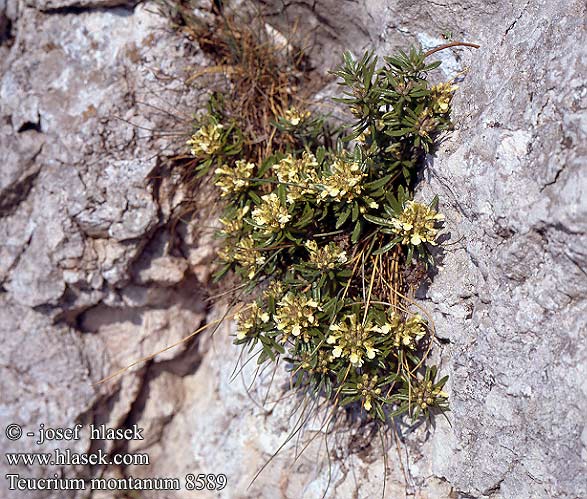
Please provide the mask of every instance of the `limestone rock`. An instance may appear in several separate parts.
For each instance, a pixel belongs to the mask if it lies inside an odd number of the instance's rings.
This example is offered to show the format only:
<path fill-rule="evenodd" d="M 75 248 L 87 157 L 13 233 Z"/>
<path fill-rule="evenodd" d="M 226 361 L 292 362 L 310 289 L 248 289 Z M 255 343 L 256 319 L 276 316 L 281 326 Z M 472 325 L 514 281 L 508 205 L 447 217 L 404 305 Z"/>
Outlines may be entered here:
<path fill-rule="evenodd" d="M 1 389 L 0 412 L 3 427 L 12 424 L 20 424 L 25 434 L 20 440 L 12 442 L 3 437 L 0 444 L 1 452 L 51 452 L 60 447 L 60 442 L 51 441 L 36 445 L 39 435 L 38 431 L 41 424 L 54 428 L 72 427 L 81 420 L 86 422 L 97 394 L 92 384 L 91 368 L 101 369 L 100 359 L 94 357 L 103 347 L 93 342 L 85 343 L 83 337 L 69 328 L 55 325 L 44 315 L 12 301 L 3 292 L 0 296 L 0 340 L 2 344 L 0 385 Z M 31 469 L 23 464 L 8 466 L 3 460 L 3 476 L 8 473 L 17 473 L 28 477 Z M 88 452 L 90 444 L 86 434 L 78 441 L 73 441 L 69 447 L 72 452 Z M 54 470 L 46 466 L 36 466 L 34 471 L 38 476 L 51 475 Z M 3 497 L 10 497 L 11 492 L 7 490 L 8 482 L 3 479 L 0 488 Z M 48 497 L 43 491 L 32 491 L 30 497 Z M 72 478 L 77 475 L 84 476 L 84 471 L 73 468 L 71 472 Z M 29 432 L 35 432 L 35 437 L 25 436 Z"/>
<path fill-rule="evenodd" d="M 106 384 L 95 384 L 118 369 L 181 340 L 199 326 L 204 316 L 199 283 L 190 271 L 188 262 L 170 245 L 157 245 L 153 241 L 170 239 L 165 227 L 171 213 L 159 210 L 164 203 L 150 176 L 159 166 L 158 153 L 173 154 L 177 145 L 163 135 L 176 129 L 183 133 L 186 123 L 169 112 L 199 100 L 200 89 L 183 87 L 185 64 L 202 64 L 202 57 L 167 27 L 167 21 L 143 6 L 133 8 L 134 2 L 11 2 L 0 4 L 0 35 L 3 59 L 0 66 L 0 159 L 0 327 L 3 347 L 0 352 L 2 428 L 13 421 L 32 431 L 43 425 L 59 427 L 96 423 L 117 427 L 126 425 L 138 399 L 144 400 L 150 369 L 143 364 Z M 2 439 L 2 451 L 45 452 L 57 447 L 84 453 L 97 448 L 85 432 L 81 440 L 70 445 L 37 446 L 29 438 L 12 443 Z M 11 467 L 3 460 L 0 496 L 12 497 L 3 474 L 16 472 L 28 477 L 51 476 L 60 470 L 50 466 Z M 67 478 L 92 476 L 89 467 L 65 467 Z M 157 358 L 158 364 L 192 350 L 182 343 L 174 350 Z M 73 491 L 35 492 L 30 497 L 76 497 Z M 166 74 L 174 74 L 173 80 L 161 86 Z M 104 450 L 115 450 L 111 442 Z"/>

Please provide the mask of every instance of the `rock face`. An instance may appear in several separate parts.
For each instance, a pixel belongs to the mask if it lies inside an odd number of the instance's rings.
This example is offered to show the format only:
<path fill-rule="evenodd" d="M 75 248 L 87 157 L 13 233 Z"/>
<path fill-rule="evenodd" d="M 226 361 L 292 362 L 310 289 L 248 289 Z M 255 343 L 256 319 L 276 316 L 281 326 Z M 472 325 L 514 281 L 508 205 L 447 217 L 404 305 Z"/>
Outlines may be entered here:
<path fill-rule="evenodd" d="M 108 385 L 94 386 L 95 381 L 135 360 L 178 341 L 200 325 L 206 313 L 201 284 L 189 267 L 209 257 L 193 237 L 190 262 L 183 257 L 166 224 L 174 201 L 165 194 L 172 177 L 158 181 L 159 156 L 172 155 L 189 127 L 190 106 L 198 105 L 202 90 L 184 87 L 185 71 L 202 63 L 202 55 L 168 29 L 168 22 L 145 6 L 108 8 L 114 2 L 74 3 L 7 3 L 1 11 L 4 26 L 1 95 L 0 254 L 1 405 L 2 425 L 15 422 L 31 430 L 41 425 L 64 428 L 78 423 L 104 423 L 116 428 L 132 417 L 134 405 L 153 389 L 147 381 L 154 371 L 169 382 L 198 365 L 198 352 L 183 345 Z M 2 440 L 3 451 L 47 451 L 56 446 L 36 446 L 22 439 L 14 443 Z M 87 435 L 67 448 L 79 453 L 91 449 Z M 67 497 L 69 492 L 36 492 L 27 497 Z M 51 476 L 56 470 L 33 467 L 32 476 Z M 6 479 L 0 485 L 1 497 L 16 497 L 8 489 Z M 5 472 L 31 474 L 25 467 L 10 466 Z M 88 470 L 71 469 L 64 476 L 87 476 Z M 169 358 L 174 358 L 174 366 L 162 367 Z M 156 438 L 157 428 L 148 437 Z"/>
<path fill-rule="evenodd" d="M 398 429 L 400 443 L 387 434 L 385 448 L 351 423 L 326 439 L 320 419 L 309 420 L 298 444 L 294 438 L 247 490 L 250 480 L 303 419 L 303 407 L 286 393 L 287 376 L 281 371 L 256 373 L 253 362 L 232 377 L 238 350 L 231 346 L 229 322 L 197 342 L 187 342 L 103 385 L 93 385 L 97 380 L 188 335 L 202 323 L 222 318 L 222 305 L 210 309 L 204 298 L 213 251 L 205 212 L 189 230 L 173 232 L 168 224 L 170 212 L 180 200 L 170 187 L 178 181 L 162 160 L 180 150 L 192 113 L 205 98 L 205 89 L 183 84 L 191 69 L 208 63 L 202 54 L 152 11 L 153 6 L 119 1 L 0 2 L 0 335 L 0 424 L 18 423 L 30 431 L 42 423 L 56 428 L 91 423 L 144 428 L 145 440 L 106 450 L 149 453 L 151 465 L 108 468 L 106 475 L 183 477 L 188 473 L 225 473 L 229 482 L 220 497 L 362 497 L 380 496 L 387 465 L 386 497 L 510 499 L 587 497 L 587 96 L 586 5 L 581 1 L 528 1 L 523 5 L 503 0 L 450 2 L 263 2 L 273 26 L 285 34 L 297 17 L 302 32 L 311 34 L 313 64 L 329 70 L 343 48 L 359 53 L 369 47 L 383 55 L 415 42 L 430 48 L 445 42 L 442 35 L 481 44 L 480 50 L 458 49 L 439 52 L 445 79 L 462 71 L 453 114 L 456 126 L 423 171 L 422 199 L 439 193 L 449 235 L 437 276 L 421 298 L 434 317 L 439 344 L 435 348 L 444 372 L 450 375 L 451 424 L 438 420 L 435 428 Z M 47 452 L 57 447 L 85 453 L 96 448 L 86 436 L 66 447 L 55 442 L 40 447 L 24 438 L 15 443 L 1 438 L 2 452 Z M 8 491 L 6 480 L 0 480 L 0 497 L 88 497 L 75 491 Z M 7 466 L 3 459 L 1 475 L 54 476 L 55 468 Z M 144 492 L 141 497 L 194 497 L 194 491 Z M 62 470 L 65 477 L 90 477 L 96 470 L 76 466 Z M 118 497 L 115 492 L 100 492 L 95 497 Z M 306 449 L 292 466 L 297 450 Z M 201 497 L 219 496 L 203 490 Z"/>

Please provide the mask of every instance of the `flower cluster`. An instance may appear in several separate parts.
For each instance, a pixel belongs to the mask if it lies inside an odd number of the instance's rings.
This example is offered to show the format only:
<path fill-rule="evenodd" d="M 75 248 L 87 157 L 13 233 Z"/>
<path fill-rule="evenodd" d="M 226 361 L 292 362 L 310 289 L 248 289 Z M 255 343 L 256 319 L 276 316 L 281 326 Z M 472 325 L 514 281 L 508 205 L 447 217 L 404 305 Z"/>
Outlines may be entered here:
<path fill-rule="evenodd" d="M 442 390 L 442 387 L 434 386 L 433 380 L 424 380 L 413 387 L 413 397 L 415 401 L 423 411 L 429 407 L 443 402 L 443 399 L 448 399 L 448 394 Z"/>
<path fill-rule="evenodd" d="M 260 267 L 266 262 L 266 258 L 260 250 L 256 246 L 256 244 L 252 236 L 249 235 L 239 239 L 233 247 L 224 247 L 218 251 L 218 255 L 221 260 L 228 263 L 233 262 L 237 262 L 244 268 L 249 279 L 253 279 Z"/>
<path fill-rule="evenodd" d="M 369 411 L 372 409 L 372 402 L 374 398 L 378 398 L 381 394 L 382 391 L 380 387 L 378 387 L 378 375 L 370 376 L 366 373 L 361 376 L 360 380 L 357 384 L 356 387 L 360 394 L 363 400 L 363 405 L 366 410 Z"/>
<path fill-rule="evenodd" d="M 284 295 L 284 289 L 283 282 L 279 280 L 273 280 L 266 288 L 263 293 L 264 298 L 279 299 Z"/>
<path fill-rule="evenodd" d="M 301 367 L 309 372 L 321 375 L 326 375 L 332 371 L 333 362 L 335 360 L 331 352 L 324 349 L 318 349 L 316 353 L 313 351 L 304 352 L 301 356 Z"/>
<path fill-rule="evenodd" d="M 443 215 L 438 213 L 427 205 L 412 201 L 407 201 L 401 214 L 397 218 L 392 218 L 390 222 L 393 228 L 392 231 L 402 238 L 402 244 L 411 244 L 415 246 L 419 245 L 424 242 L 435 245 L 435 239 L 438 232 L 436 226 L 438 222 L 444 219 Z"/>
<path fill-rule="evenodd" d="M 390 336 L 393 338 L 393 346 L 397 348 L 404 347 L 411 350 L 416 349 L 418 343 L 426 334 L 425 321 L 419 314 L 415 314 L 405 320 L 396 312 L 392 312 L 388 314 L 388 322 L 374 328 L 378 332 L 383 335 Z"/>
<path fill-rule="evenodd" d="M 372 347 L 375 339 L 373 334 L 376 330 L 372 323 L 364 325 L 360 322 L 356 314 L 344 315 L 343 321 L 333 324 L 329 328 L 330 334 L 326 340 L 328 344 L 333 345 L 333 349 L 332 353 L 334 357 L 347 357 L 352 365 L 359 367 L 363 365 L 363 356 L 365 356 L 370 360 L 374 359 L 378 350 Z"/>
<path fill-rule="evenodd" d="M 436 118 L 433 113 L 429 108 L 425 108 L 419 115 L 417 119 L 415 128 L 416 132 L 420 137 L 429 141 L 431 140 L 431 134 L 436 131 L 438 127 L 438 123 Z"/>
<path fill-rule="evenodd" d="M 228 216 L 220 218 L 219 220 L 223 227 L 220 231 L 221 235 L 229 237 L 234 237 L 238 235 L 244 229 L 243 220 L 246 215 L 250 210 L 250 206 L 246 205 L 245 206 L 238 208 L 232 213 Z"/>
<path fill-rule="evenodd" d="M 322 189 L 319 195 L 321 200 L 331 199 L 339 202 L 344 201 L 350 201 L 361 194 L 362 190 L 362 181 L 366 175 L 362 172 L 360 163 L 343 157 L 337 157 L 332 164 L 326 175 L 324 175 L 320 181 Z"/>
<path fill-rule="evenodd" d="M 269 314 L 263 311 L 256 302 L 253 302 L 235 315 L 235 320 L 237 324 L 237 332 L 236 336 L 237 340 L 243 340 L 249 335 L 256 332 L 261 325 L 269 322 L 270 318 Z"/>
<path fill-rule="evenodd" d="M 297 337 L 301 336 L 304 341 L 309 341 L 310 335 L 309 328 L 316 326 L 316 312 L 321 310 L 317 301 L 302 294 L 297 294 L 289 291 L 277 304 L 276 312 L 273 318 L 276 324 L 276 328 L 283 333 L 282 343 L 284 343 L 292 336 Z"/>
<path fill-rule="evenodd" d="M 263 229 L 267 233 L 276 232 L 284 228 L 291 219 L 292 218 L 287 209 L 282 203 L 276 192 L 273 192 L 261 197 L 262 203 L 252 211 L 252 218 L 253 222 Z"/>
<path fill-rule="evenodd" d="M 290 107 L 290 108 L 284 112 L 283 120 L 292 126 L 298 126 L 309 118 L 311 114 L 309 111 L 302 112 L 298 110 L 294 107 Z"/>
<path fill-rule="evenodd" d="M 331 269 L 337 268 L 347 263 L 348 259 L 346 251 L 341 248 L 333 242 L 329 242 L 328 245 L 321 247 L 313 240 L 309 240 L 304 243 L 304 246 L 308 249 L 310 258 L 310 263 L 316 268 L 320 270 Z"/>
<path fill-rule="evenodd" d="M 314 194 L 316 191 L 315 185 L 318 181 L 318 177 L 317 172 L 318 164 L 315 156 L 305 150 L 300 158 L 296 158 L 293 154 L 288 154 L 273 166 L 273 169 L 276 173 L 278 181 L 286 186 L 287 193 L 286 198 L 288 204 L 294 203 L 307 194 Z"/>
<path fill-rule="evenodd" d="M 223 125 L 219 124 L 209 123 L 209 124 L 202 126 L 187 142 L 193 156 L 198 158 L 211 156 L 220 150 L 223 144 L 222 135 Z"/>
<path fill-rule="evenodd" d="M 432 103 L 434 111 L 440 113 L 447 113 L 450 108 L 450 103 L 452 99 L 454 93 L 459 87 L 449 82 L 445 82 L 432 86 L 430 90 L 431 92 Z"/>
<path fill-rule="evenodd" d="M 215 171 L 216 176 L 217 176 L 215 184 L 220 189 L 222 197 L 226 197 L 239 192 L 247 188 L 250 184 L 249 179 L 251 178 L 256 167 L 254 163 L 248 162 L 244 160 L 237 160 L 232 167 L 226 164 L 225 164 L 217 168 Z"/>

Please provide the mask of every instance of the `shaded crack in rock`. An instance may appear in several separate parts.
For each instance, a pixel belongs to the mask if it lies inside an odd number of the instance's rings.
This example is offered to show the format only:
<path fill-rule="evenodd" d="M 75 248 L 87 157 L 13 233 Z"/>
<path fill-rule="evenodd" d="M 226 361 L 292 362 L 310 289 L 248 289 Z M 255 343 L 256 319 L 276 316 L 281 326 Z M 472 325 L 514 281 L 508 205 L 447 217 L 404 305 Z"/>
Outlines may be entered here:
<path fill-rule="evenodd" d="M 22 133 L 26 131 L 35 131 L 42 134 L 41 118 L 41 114 L 37 109 L 37 119 L 33 121 L 26 121 L 21 124 L 16 133 Z"/>
<path fill-rule="evenodd" d="M 33 157 L 31 163 L 33 164 L 32 168 L 29 168 L 30 173 L 21 178 L 16 182 L 3 190 L 3 195 L 0 201 L 0 217 L 6 217 L 12 214 L 27 197 L 33 187 L 36 180 L 41 170 L 41 165 L 35 164 L 36 157 L 41 153 L 43 145 L 41 144 L 38 151 Z"/>
<path fill-rule="evenodd" d="M 510 31 L 514 28 L 517 23 L 521 18 L 526 11 L 529 6 L 532 0 L 528 0 L 524 7 L 522 9 L 520 13 L 517 17 L 509 26 L 505 31 L 504 36 L 507 36 Z"/>
<path fill-rule="evenodd" d="M 542 192 L 548 187 L 553 185 L 558 181 L 561 174 L 565 171 L 566 167 L 567 166 L 563 164 L 555 173 L 554 179 L 544 184 L 540 187 L 540 192 Z"/>
<path fill-rule="evenodd" d="M 75 1 L 68 5 L 57 6 L 53 7 L 50 6 L 52 2 L 48 2 L 48 6 L 44 6 L 42 5 L 37 7 L 39 11 L 47 15 L 78 15 L 86 13 L 99 13 L 113 10 L 123 12 L 132 13 L 140 1 L 140 0 L 131 1 L 127 0 L 107 0 L 94 4 L 91 2 L 87 3 L 82 0 L 78 1 Z"/>

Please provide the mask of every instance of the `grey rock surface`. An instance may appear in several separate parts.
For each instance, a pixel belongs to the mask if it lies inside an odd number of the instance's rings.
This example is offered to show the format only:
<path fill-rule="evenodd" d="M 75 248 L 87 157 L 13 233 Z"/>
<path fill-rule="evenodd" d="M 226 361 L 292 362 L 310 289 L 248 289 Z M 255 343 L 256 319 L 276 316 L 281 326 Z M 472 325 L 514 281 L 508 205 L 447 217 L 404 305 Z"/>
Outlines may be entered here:
<path fill-rule="evenodd" d="M 183 345 L 107 385 L 94 385 L 98 380 L 139 358 L 176 342 L 198 327 L 205 316 L 200 284 L 185 259 L 175 254 L 167 225 L 172 200 L 166 198 L 165 182 L 152 182 L 164 156 L 174 154 L 186 131 L 190 107 L 198 104 L 202 90 L 183 86 L 185 70 L 202 63 L 202 56 L 171 30 L 165 20 L 144 6 L 108 8 L 114 2 L 86 2 L 83 9 L 66 9 L 70 4 L 41 5 L 2 3 L 2 26 L 6 26 L 0 85 L 2 135 L 0 141 L 0 286 L 1 384 L 0 410 L 2 426 L 15 422 L 30 432 L 42 424 L 53 427 L 72 427 L 75 423 L 123 426 L 148 388 L 149 371 L 171 357 L 189 359 L 193 369 L 198 355 Z M 36 477 L 52 477 L 60 468 L 37 466 L 8 466 L 3 457 L 0 497 L 18 497 L 25 493 L 9 491 L 5 473 Z M 31 438 L 10 442 L 3 437 L 0 446 L 4 452 L 45 452 L 64 447 L 58 443 L 36 446 Z M 96 450 L 87 433 L 67 447 L 76 453 Z M 30 491 L 25 497 L 73 497 L 77 493 Z M 90 477 L 89 467 L 72 467 L 63 472 L 65 477 Z M 198 240 L 193 240 L 192 253 L 198 254 Z M 179 137 L 171 141 L 165 135 Z"/>
<path fill-rule="evenodd" d="M 215 333 L 171 349 L 105 384 L 95 385 L 98 380 L 140 358 L 174 344 L 204 323 L 222 318 L 222 304 L 210 308 L 204 298 L 214 251 L 210 233 L 197 228 L 214 224 L 204 208 L 197 223 L 175 234 L 169 230 L 169 216 L 181 199 L 173 172 L 164 173 L 164 159 L 181 150 L 191 115 L 206 98 L 206 89 L 183 84 L 191 69 L 209 62 L 148 5 L 107 1 L 0 1 L 0 412 L 0 426 L 15 422 L 30 430 L 42 423 L 60 427 L 94 423 L 118 427 L 143 426 L 146 438 L 121 447 L 109 443 L 107 450 L 149 453 L 150 466 L 108 467 L 105 476 L 182 477 L 189 473 L 226 473 L 229 482 L 221 497 L 288 498 L 362 498 L 382 496 L 384 468 L 388 471 L 385 497 L 506 499 L 587 498 L 587 50 L 587 8 L 583 1 L 465 1 L 262 2 L 274 27 L 287 37 L 297 17 L 300 31 L 311 43 L 313 65 L 329 69 L 347 47 L 357 54 L 368 47 L 383 55 L 414 42 L 429 48 L 445 42 L 444 35 L 481 44 L 481 50 L 456 49 L 439 52 L 444 79 L 458 76 L 460 89 L 454 103 L 455 128 L 424 168 L 421 197 L 428 200 L 437 192 L 447 219 L 448 238 L 437 276 L 419 298 L 435 319 L 438 342 L 434 350 L 444 373 L 450 374 L 451 424 L 439 419 L 435 428 L 400 428 L 401 444 L 388 435 L 384 459 L 378 437 L 370 439 L 354 424 L 326 439 L 319 419 L 309 421 L 300 443 L 287 446 L 247 490 L 251 478 L 280 446 L 296 423 L 296 401 L 288 398 L 286 373 L 256 372 L 252 362 L 231 380 L 238 351 L 231 344 L 229 321 Z M 89 468 L 15 467 L 2 462 L 0 474 L 93 476 Z M 10 442 L 0 435 L 1 452 L 46 452 L 63 445 L 36 446 L 28 439 Z M 82 492 L 14 492 L 0 479 L 0 497 L 89 497 Z M 79 453 L 96 449 L 86 435 L 67 447 Z M 146 492 L 140 497 L 195 497 L 185 490 L 172 493 Z M 113 492 L 96 492 L 93 497 L 122 497 Z M 336 91 L 332 85 L 321 93 L 322 98 Z M 298 449 L 309 446 L 292 465 Z M 197 497 L 218 497 L 204 491 Z"/>

